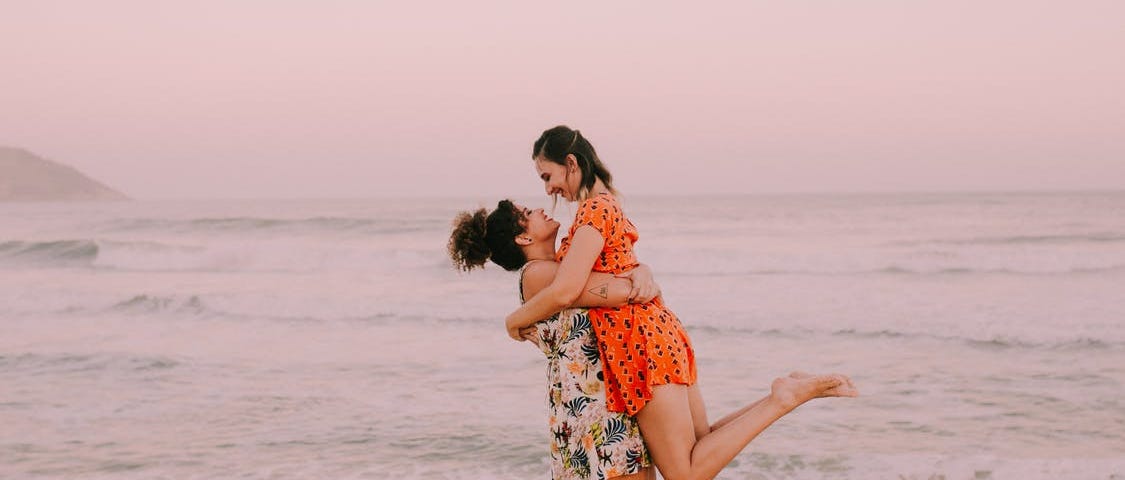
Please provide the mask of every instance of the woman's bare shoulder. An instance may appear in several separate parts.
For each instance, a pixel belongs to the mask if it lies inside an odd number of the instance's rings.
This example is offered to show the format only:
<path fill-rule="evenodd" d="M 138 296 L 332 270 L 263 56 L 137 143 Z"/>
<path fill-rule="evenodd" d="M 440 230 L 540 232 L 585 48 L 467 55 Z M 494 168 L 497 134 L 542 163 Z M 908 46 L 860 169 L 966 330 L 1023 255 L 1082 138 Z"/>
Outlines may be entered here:
<path fill-rule="evenodd" d="M 545 278 L 548 282 L 553 278 L 559 266 L 557 262 L 550 260 L 537 260 L 531 262 L 526 268 L 524 272 L 524 281 L 533 280 L 541 280 Z"/>
<path fill-rule="evenodd" d="M 522 284 L 526 299 L 533 296 L 552 282 L 559 266 L 557 262 L 549 260 L 538 260 L 532 262 L 525 268 L 522 279 Z"/>

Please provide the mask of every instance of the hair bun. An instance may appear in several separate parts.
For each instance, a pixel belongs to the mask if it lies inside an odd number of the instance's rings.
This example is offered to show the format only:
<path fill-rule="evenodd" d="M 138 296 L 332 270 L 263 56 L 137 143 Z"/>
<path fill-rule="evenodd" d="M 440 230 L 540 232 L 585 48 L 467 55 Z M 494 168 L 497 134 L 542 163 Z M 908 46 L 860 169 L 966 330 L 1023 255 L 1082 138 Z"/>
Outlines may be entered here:
<path fill-rule="evenodd" d="M 491 250 L 485 241 L 487 213 L 482 207 L 474 212 L 460 212 L 454 219 L 451 234 L 448 245 L 448 250 L 455 267 L 463 271 L 468 271 L 474 268 L 482 267 L 491 255 Z"/>

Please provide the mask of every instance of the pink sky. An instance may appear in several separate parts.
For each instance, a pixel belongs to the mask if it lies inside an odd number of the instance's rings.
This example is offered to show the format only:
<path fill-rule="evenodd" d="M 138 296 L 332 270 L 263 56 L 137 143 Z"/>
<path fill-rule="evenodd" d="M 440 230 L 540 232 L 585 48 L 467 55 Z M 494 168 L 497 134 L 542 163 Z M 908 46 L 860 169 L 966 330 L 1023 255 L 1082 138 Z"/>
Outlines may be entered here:
<path fill-rule="evenodd" d="M 675 3 L 625 2 L 475 2 L 255 1 L 10 2 L 0 18 L 0 144 L 22 147 L 75 167 L 136 198 L 265 197 L 364 197 L 394 195 L 533 195 L 542 192 L 529 159 L 531 143 L 544 128 L 562 123 L 581 129 L 595 144 L 627 194 L 1072 189 L 1125 189 L 1125 3 L 1115 1 L 903 2 L 896 1 Z"/>

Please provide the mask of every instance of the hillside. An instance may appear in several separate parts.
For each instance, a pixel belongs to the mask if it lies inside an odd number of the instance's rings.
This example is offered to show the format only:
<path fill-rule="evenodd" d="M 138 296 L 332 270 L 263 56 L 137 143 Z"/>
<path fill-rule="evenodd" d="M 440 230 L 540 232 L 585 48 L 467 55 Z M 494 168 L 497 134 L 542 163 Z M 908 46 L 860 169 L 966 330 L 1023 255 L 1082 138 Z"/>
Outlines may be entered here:
<path fill-rule="evenodd" d="M 42 158 L 23 149 L 0 146 L 0 202 L 35 201 L 78 201 L 129 200 L 126 196 L 68 166 Z"/>

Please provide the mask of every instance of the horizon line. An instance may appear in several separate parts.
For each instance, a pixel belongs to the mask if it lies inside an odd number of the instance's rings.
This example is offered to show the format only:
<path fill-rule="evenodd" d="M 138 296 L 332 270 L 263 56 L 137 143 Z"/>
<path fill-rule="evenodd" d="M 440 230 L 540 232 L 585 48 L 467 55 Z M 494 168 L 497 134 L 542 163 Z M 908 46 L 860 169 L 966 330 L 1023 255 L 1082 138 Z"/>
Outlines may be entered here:
<path fill-rule="evenodd" d="M 852 191 L 844 190 L 754 192 L 672 193 L 636 193 L 618 192 L 621 197 L 660 198 L 783 197 L 792 196 L 838 196 L 842 197 L 867 196 L 938 195 L 1054 195 L 1077 194 L 1125 194 L 1125 187 L 1120 188 L 1062 189 L 1023 189 L 1013 188 L 989 190 L 980 189 L 946 190 L 915 190 L 911 191 L 893 190 Z M 427 194 L 405 193 L 396 195 L 346 196 L 289 196 L 283 197 L 261 196 L 222 196 L 208 197 L 194 196 L 172 197 L 141 197 L 131 196 L 126 200 L 112 200 L 107 202 L 185 201 L 346 201 L 369 200 L 424 199 L 440 200 L 445 199 L 466 199 L 484 196 L 500 198 L 531 198 L 523 195 L 481 194 Z M 2 203 L 88 203 L 83 201 L 76 202 L 66 201 L 15 201 Z M 94 201 L 102 204 L 108 201 Z"/>

